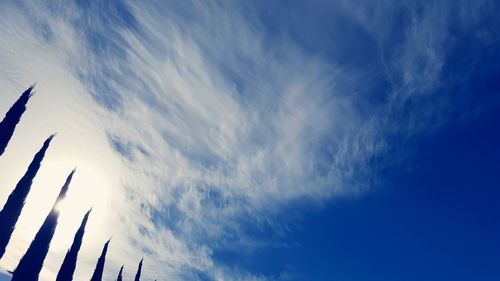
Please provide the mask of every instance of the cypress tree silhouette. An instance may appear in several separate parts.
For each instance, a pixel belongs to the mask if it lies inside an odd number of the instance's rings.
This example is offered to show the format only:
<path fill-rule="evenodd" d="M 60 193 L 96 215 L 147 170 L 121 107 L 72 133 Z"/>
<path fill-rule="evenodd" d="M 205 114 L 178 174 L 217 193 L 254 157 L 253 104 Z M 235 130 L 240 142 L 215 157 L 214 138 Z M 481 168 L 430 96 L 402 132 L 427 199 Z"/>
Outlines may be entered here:
<path fill-rule="evenodd" d="M 80 249 L 85 230 L 86 224 L 88 220 L 91 210 L 92 209 L 88 210 L 83 219 L 80 226 L 77 231 L 74 238 L 73 242 L 64 259 L 60 269 L 57 276 L 56 281 L 72 281 L 74 272 L 75 271 L 78 253 Z"/>
<path fill-rule="evenodd" d="M 38 277 L 43 265 L 44 260 L 48 252 L 50 244 L 56 228 L 59 215 L 59 213 L 56 208 L 65 197 L 75 171 L 74 169 L 67 178 L 50 212 L 46 218 L 24 256 L 21 259 L 17 267 L 14 271 L 11 281 L 37 281 Z"/>
<path fill-rule="evenodd" d="M 51 135 L 44 143 L 42 147 L 35 155 L 26 172 L 22 178 L 20 179 L 15 188 L 9 196 L 8 199 L 0 213 L 0 259 L 4 255 L 6 247 L 7 246 L 20 214 L 25 202 L 27 196 L 31 188 L 32 182 L 40 167 L 45 154 L 54 135 Z"/>
<path fill-rule="evenodd" d="M 0 123 L 0 156 L 3 154 L 12 136 L 17 125 L 20 120 L 22 115 L 26 109 L 26 105 L 29 99 L 32 95 L 32 90 L 34 86 L 30 86 L 20 97 L 12 106 L 6 114 L 4 118 Z"/>
<path fill-rule="evenodd" d="M 111 238 L 105 244 L 101 254 L 96 265 L 96 267 L 93 274 L 91 278 L 91 281 L 102 281 L 103 272 L 105 263 L 105 258 L 108 248 Z"/>
<path fill-rule="evenodd" d="M 116 281 L 122 281 L 122 274 L 124 266 L 122 265 L 121 267 Z"/>
<path fill-rule="evenodd" d="M 137 272 L 135 277 L 135 281 L 140 281 L 141 272 L 142 268 L 143 260 L 142 258 L 139 264 Z"/>

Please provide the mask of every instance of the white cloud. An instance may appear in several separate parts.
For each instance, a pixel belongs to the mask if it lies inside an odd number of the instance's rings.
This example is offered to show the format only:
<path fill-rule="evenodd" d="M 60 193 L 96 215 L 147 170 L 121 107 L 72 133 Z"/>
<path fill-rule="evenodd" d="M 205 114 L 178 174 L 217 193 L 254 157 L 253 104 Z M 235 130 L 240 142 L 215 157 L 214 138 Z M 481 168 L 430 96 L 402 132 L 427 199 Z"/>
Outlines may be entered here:
<path fill-rule="evenodd" d="M 144 277 L 196 278 L 197 274 L 204 274 L 216 280 L 265 280 L 265 276 L 253 275 L 241 269 L 230 269 L 212 259 L 213 249 L 238 246 L 255 247 L 260 243 L 245 233 L 244 224 L 274 226 L 274 218 L 284 207 L 304 199 L 322 202 L 333 197 L 360 193 L 372 176 L 369 164 L 372 158 L 388 148 L 383 135 L 398 122 L 387 121 L 417 91 L 427 93 L 438 83 L 442 64 L 447 8 L 440 4 L 426 6 L 421 15 L 412 13 L 419 10 L 408 4 L 410 24 L 392 56 L 386 57 L 384 51 L 391 35 L 382 30 L 393 22 L 385 22 L 386 16 L 394 11 L 382 0 L 376 8 L 341 1 L 344 12 L 364 26 L 380 43 L 382 61 L 386 66 L 386 78 L 394 83 L 386 102 L 367 106 L 361 93 L 347 93 L 339 86 L 361 71 L 326 61 L 322 56 L 308 53 L 285 35 L 271 37 L 251 7 L 230 3 L 186 2 L 180 3 L 128 3 L 120 9 L 112 4 L 88 4 L 86 12 L 73 3 L 50 3 L 2 4 L 0 34 L 4 41 L 0 46 L 2 101 L 0 108 L 3 113 L 26 86 L 37 81 L 37 91 L 7 152 L 0 161 L 0 170 L 9 172 L 10 177 L 0 179 L 0 185 L 11 187 L 20 178 L 32 155 L 45 137 L 54 131 L 59 133 L 38 176 L 2 266 L 12 268 L 25 250 L 64 176 L 74 164 L 79 167 L 42 275 L 47 281 L 56 271 L 86 208 L 95 204 L 76 271 L 79 279 L 89 277 L 104 242 L 113 235 L 106 272 L 110 281 L 122 263 L 126 264 L 126 277 L 131 277 L 141 256 L 145 255 Z M 11 189 L 3 188 L 0 197 L 5 198 Z"/>

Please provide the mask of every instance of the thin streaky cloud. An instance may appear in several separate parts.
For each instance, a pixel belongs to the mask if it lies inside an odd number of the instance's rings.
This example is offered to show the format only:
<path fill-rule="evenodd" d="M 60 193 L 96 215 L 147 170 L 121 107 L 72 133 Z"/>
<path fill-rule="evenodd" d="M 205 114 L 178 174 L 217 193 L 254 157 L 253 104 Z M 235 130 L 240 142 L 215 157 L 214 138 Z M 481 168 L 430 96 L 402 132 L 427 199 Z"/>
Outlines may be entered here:
<path fill-rule="evenodd" d="M 102 251 L 102 238 L 113 235 L 113 246 L 107 254 L 104 279 L 114 280 L 122 264 L 135 265 L 140 252 L 146 261 L 142 273 L 144 279 L 217 280 L 281 280 L 229 265 L 217 258 L 217 251 L 253 252 L 263 248 L 281 246 L 279 237 L 286 237 L 289 223 L 301 209 L 328 203 L 331 199 L 362 195 L 377 178 L 377 170 L 398 163 L 399 155 L 379 160 L 379 156 L 405 150 L 405 142 L 394 143 L 395 134 L 406 140 L 419 133 L 432 131 L 446 121 L 447 96 L 437 96 L 436 91 L 442 83 L 450 27 L 454 12 L 465 0 L 452 5 L 442 2 L 417 4 L 409 1 L 334 1 L 336 17 L 349 22 L 365 38 L 373 58 L 360 66 L 349 61 L 362 55 L 346 51 L 326 53 L 297 41 L 287 21 L 266 22 L 257 3 L 230 2 L 156 1 L 145 3 L 126 1 L 103 3 L 72 1 L 48 3 L 42 1 L 6 2 L 0 4 L 0 37 L 10 39 L 0 46 L 0 64 L 8 66 L 0 70 L 0 80 L 10 99 L 32 81 L 38 81 L 37 93 L 22 121 L 38 128 L 35 138 L 49 130 L 58 130 L 58 146 L 47 160 L 46 175 L 34 184 L 47 185 L 51 170 L 63 170 L 78 164 L 81 179 L 75 179 L 75 192 L 80 192 L 77 207 L 63 205 L 60 222 L 62 233 L 56 233 L 42 275 L 44 280 L 54 279 L 84 213 L 91 205 L 96 206 L 87 227 L 74 280 L 91 276 L 96 264 L 96 254 Z M 21 147 L 30 147 L 27 128 L 19 125 L 9 150 L 0 160 L 0 169 L 4 170 L 27 156 Z M 9 269 L 26 249 L 36 228 L 23 224 L 0 264 Z M 471 4 L 471 14 L 457 14 L 462 25 L 473 24 L 485 4 Z M 41 221 L 32 208 L 51 208 L 28 199 L 32 207 L 22 215 L 34 222 Z M 327 29 L 342 35 L 346 26 L 334 21 Z M 132 279 L 134 273 L 124 270 L 124 279 Z M 340 42 L 330 42 L 328 47 L 345 46 Z M 398 22 L 402 12 L 409 21 Z M 299 27 L 311 23 L 301 18 Z M 354 50 L 366 50 L 361 46 L 352 46 Z M 260 234 L 270 232 L 276 239 Z"/>

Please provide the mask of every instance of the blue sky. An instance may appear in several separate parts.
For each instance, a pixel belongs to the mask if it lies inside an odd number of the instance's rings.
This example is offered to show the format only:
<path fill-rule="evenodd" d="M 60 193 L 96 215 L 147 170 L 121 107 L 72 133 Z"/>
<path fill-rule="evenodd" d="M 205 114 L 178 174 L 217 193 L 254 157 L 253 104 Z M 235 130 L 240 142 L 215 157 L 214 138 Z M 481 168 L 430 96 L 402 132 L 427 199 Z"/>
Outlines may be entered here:
<path fill-rule="evenodd" d="M 500 108 L 499 4 L 494 1 L 315 1 L 110 1 L 98 4 L 91 1 L 6 1 L 0 4 L 0 49 L 1 113 L 5 111 L 26 87 L 37 81 L 36 92 L 8 150 L 0 161 L 0 169 L 8 171 L 9 177 L 0 179 L 2 203 L 43 139 L 56 130 L 58 134 L 38 177 L 5 257 L 0 262 L 0 268 L 11 269 L 27 247 L 60 182 L 71 167 L 78 166 L 75 182 L 62 209 L 61 220 L 42 274 L 42 281 L 53 278 L 82 215 L 94 205 L 76 272 L 78 281 L 88 279 L 104 242 L 112 235 L 105 280 L 112 280 L 125 262 L 125 278 L 132 278 L 137 262 L 144 256 L 144 278 L 168 280 L 499 280 L 500 244 L 498 163 L 500 156 L 498 125 Z"/>

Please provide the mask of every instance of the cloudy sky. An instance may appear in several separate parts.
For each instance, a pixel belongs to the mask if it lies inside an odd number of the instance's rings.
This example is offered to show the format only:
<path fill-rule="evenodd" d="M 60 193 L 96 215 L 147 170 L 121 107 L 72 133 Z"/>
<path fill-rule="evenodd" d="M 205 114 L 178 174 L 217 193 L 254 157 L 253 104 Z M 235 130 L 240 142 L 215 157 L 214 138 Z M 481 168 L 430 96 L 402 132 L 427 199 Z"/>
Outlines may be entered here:
<path fill-rule="evenodd" d="M 77 166 L 73 183 L 61 210 L 59 223 L 40 280 L 53 280 L 85 212 L 93 205 L 74 280 L 89 280 L 104 242 L 112 237 L 105 269 L 105 280 L 114 280 L 122 263 L 126 279 L 132 279 L 140 259 L 144 257 L 143 280 L 239 280 L 243 281 L 318 280 L 498 280 L 500 276 L 500 174 L 499 170 L 500 150 L 500 4 L 495 1 L 349 1 L 345 0 L 323 1 L 4 1 L 0 2 L 0 112 L 2 116 L 25 89 L 35 82 L 35 93 L 0 163 L 0 205 L 4 202 L 46 137 L 56 132 L 4 257 L 0 261 L 0 271 L 14 269 L 50 209 L 67 174 Z"/>

